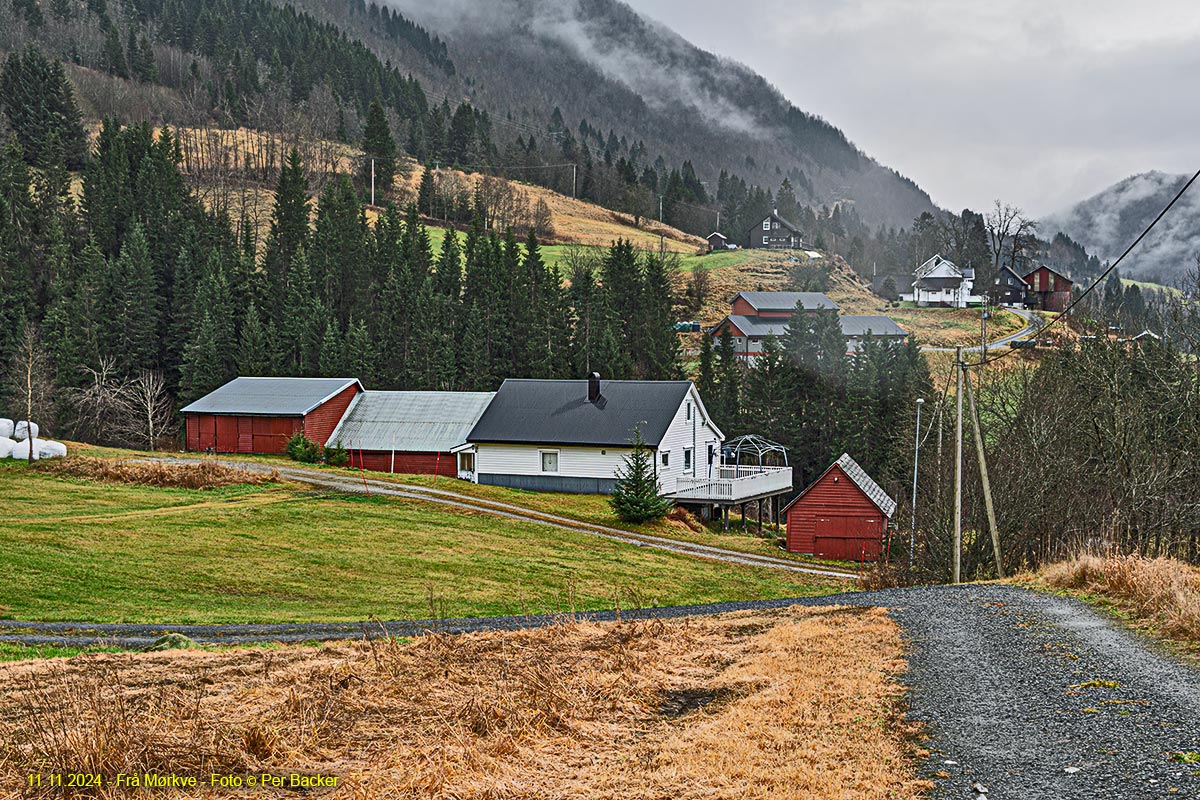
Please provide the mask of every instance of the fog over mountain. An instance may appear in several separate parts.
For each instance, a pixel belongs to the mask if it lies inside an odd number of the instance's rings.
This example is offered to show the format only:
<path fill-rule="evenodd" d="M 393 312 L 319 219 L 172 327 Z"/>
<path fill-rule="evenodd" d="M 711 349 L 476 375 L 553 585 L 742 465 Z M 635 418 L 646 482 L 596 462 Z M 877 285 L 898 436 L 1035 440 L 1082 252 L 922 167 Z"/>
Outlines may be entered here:
<path fill-rule="evenodd" d="M 670 162 L 692 161 L 699 176 L 714 188 L 717 175 L 723 168 L 774 191 L 789 174 L 794 186 L 801 171 L 814 189 L 800 201 L 816 204 L 850 201 L 871 224 L 909 225 L 919 213 L 934 209 L 931 199 L 916 184 L 861 152 L 844 133 L 820 118 L 818 109 L 800 109 L 758 74 L 742 64 L 699 49 L 663 25 L 645 18 L 618 0 L 495 0 L 486 4 L 467 0 L 388 0 L 392 6 L 445 39 L 473 100 L 483 107 L 526 109 L 528 116 L 517 121 L 544 129 L 547 112 L 560 107 L 569 129 L 585 118 L 592 126 L 646 143 L 648 153 L 661 154 Z"/>
<path fill-rule="evenodd" d="M 1042 235 L 1050 235 L 1060 229 L 1104 261 L 1112 261 L 1138 236 L 1187 181 L 1188 176 L 1152 171 L 1128 178 L 1067 209 L 1047 217 L 1041 221 Z M 1122 274 L 1127 277 L 1147 277 L 1170 283 L 1180 277 L 1185 270 L 1194 266 L 1200 246 L 1200 190 L 1194 185 L 1122 265 Z"/>

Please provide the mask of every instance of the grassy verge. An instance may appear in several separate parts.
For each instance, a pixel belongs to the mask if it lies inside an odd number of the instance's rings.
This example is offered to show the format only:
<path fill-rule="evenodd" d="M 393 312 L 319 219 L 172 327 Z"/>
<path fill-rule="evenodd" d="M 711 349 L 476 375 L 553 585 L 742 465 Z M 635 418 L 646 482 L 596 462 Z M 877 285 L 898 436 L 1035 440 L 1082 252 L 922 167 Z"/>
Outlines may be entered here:
<path fill-rule="evenodd" d="M 1036 586 L 1064 592 L 1106 609 L 1148 633 L 1171 643 L 1193 658 L 1200 659 L 1200 569 L 1172 559 L 1131 556 L 1100 557 L 1085 555 L 1072 560 L 1050 565 L 1034 576 L 1024 579 Z"/>
<path fill-rule="evenodd" d="M 197 776 L 201 784 L 187 796 L 220 797 L 230 793 L 205 785 L 210 775 L 314 774 L 339 777 L 337 796 L 580 797 L 614 800 L 632 797 L 770 797 L 785 800 L 916 800 L 931 787 L 917 775 L 912 729 L 902 718 L 903 689 L 894 678 L 904 670 L 901 634 L 884 609 L 833 608 L 738 613 L 697 619 L 607 624 L 563 624 L 535 630 L 454 636 L 429 635 L 407 645 L 385 641 L 255 652 L 114 655 L 60 665 L 29 663 L 0 670 L 0 740 L 9 745 L 0 765 L 0 787 L 26 787 L 28 774 L 101 774 L 106 797 L 143 796 L 143 790 L 117 785 L 116 774 Z M 55 796 L 56 789 L 44 787 L 25 796 Z M 234 795 L 259 796 L 257 787 Z"/>
<path fill-rule="evenodd" d="M 106 484 L 47 475 L 16 465 L 0 467 L 5 493 L 6 524 L 0 531 L 0 615 L 15 619 L 132 622 L 274 622 L 501 615 L 613 607 L 652 606 L 820 594 L 844 589 L 843 583 L 708 561 L 608 541 L 586 534 L 414 502 L 320 493 L 289 485 L 227 487 L 203 491 Z"/>

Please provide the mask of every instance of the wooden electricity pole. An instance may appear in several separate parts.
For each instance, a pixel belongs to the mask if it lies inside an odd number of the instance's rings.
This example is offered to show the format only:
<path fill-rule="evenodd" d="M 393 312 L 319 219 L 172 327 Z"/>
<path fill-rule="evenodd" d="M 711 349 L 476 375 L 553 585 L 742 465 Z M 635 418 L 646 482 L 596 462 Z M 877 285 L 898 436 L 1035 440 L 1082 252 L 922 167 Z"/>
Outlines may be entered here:
<path fill-rule="evenodd" d="M 961 584 L 962 506 L 963 416 L 963 395 L 964 389 L 963 376 L 962 347 L 955 347 L 955 365 L 957 383 L 955 440 L 956 444 L 954 507 L 953 551 L 952 579 L 954 584 Z"/>
<path fill-rule="evenodd" d="M 973 389 L 971 385 L 969 376 L 965 376 L 969 408 L 975 441 L 987 516 L 994 552 L 997 575 L 1000 579 L 1004 577 L 1000 540 L 994 509 L 980 423 Z"/>

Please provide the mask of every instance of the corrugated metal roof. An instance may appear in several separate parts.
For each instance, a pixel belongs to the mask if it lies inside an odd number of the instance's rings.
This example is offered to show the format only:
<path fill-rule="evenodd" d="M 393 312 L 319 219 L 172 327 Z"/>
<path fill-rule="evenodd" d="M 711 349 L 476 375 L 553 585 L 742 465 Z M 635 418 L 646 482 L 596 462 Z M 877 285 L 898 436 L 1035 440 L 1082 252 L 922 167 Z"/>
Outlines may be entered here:
<path fill-rule="evenodd" d="M 741 315 L 729 315 L 726 319 L 734 325 L 748 337 L 763 337 L 771 335 L 781 339 L 786 333 L 789 320 L 764 320 L 760 318 Z M 721 329 L 721 323 L 715 329 Z"/>
<path fill-rule="evenodd" d="M 446 452 L 465 443 L 467 436 L 496 393 L 489 392 L 383 391 L 369 391 L 360 395 L 330 437 L 330 442 L 339 442 L 344 446 L 368 450 L 414 452 Z"/>
<path fill-rule="evenodd" d="M 798 302 L 803 302 L 802 309 L 807 310 L 814 310 L 823 309 L 836 311 L 841 307 L 824 293 L 814 292 L 741 292 L 730 301 L 735 301 L 740 297 L 744 299 L 754 308 L 759 311 L 794 311 Z"/>
<path fill-rule="evenodd" d="M 867 495 L 870 500 L 878 506 L 884 515 L 890 518 L 894 515 L 897 504 L 874 480 L 845 452 L 836 463 L 855 484 Z"/>
<path fill-rule="evenodd" d="M 269 416 L 301 416 L 310 412 L 345 389 L 356 384 L 361 385 L 357 378 L 238 377 L 182 409 L 182 413 L 202 413 L 224 415 Z"/>
<path fill-rule="evenodd" d="M 658 446 L 692 385 L 690 381 L 638 381 L 610 380 L 601 381 L 601 397 L 598 403 L 588 402 L 588 380 L 555 380 L 507 379 L 466 439 L 471 442 L 571 445 L 623 447 L 628 445 L 636 426 L 649 446 Z"/>
<path fill-rule="evenodd" d="M 844 336 L 864 337 L 868 331 L 874 336 L 881 337 L 906 336 L 907 332 L 893 320 L 885 316 L 859 316 L 847 315 L 838 317 Z"/>

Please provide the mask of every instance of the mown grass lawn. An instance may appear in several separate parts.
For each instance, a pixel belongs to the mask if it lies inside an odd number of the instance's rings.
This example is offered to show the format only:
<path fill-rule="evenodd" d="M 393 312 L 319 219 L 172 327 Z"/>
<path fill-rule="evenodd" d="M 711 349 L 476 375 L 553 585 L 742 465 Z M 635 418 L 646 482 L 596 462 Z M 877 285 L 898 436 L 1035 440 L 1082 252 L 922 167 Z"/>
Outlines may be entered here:
<path fill-rule="evenodd" d="M 196 491 L 102 484 L 44 476 L 20 464 L 0 465 L 0 499 L 6 518 L 0 529 L 0 616 L 29 620 L 83 620 L 97 622 L 283 622 L 491 615 L 662 605 L 809 595 L 845 589 L 844 583 L 718 563 L 623 544 L 555 528 L 394 499 L 330 495 L 287 485 Z"/>

